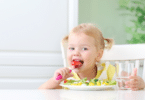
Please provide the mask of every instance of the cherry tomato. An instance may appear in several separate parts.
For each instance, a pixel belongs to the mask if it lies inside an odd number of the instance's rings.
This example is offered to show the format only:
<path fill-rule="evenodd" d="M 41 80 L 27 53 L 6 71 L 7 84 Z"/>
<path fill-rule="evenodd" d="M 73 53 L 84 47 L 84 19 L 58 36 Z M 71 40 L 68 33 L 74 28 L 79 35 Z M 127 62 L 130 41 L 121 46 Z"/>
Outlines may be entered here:
<path fill-rule="evenodd" d="M 64 80 L 64 83 L 68 82 L 66 81 L 68 80 Z"/>
<path fill-rule="evenodd" d="M 82 64 L 82 63 L 78 61 L 74 61 L 73 60 L 72 65 L 78 65 Z"/>

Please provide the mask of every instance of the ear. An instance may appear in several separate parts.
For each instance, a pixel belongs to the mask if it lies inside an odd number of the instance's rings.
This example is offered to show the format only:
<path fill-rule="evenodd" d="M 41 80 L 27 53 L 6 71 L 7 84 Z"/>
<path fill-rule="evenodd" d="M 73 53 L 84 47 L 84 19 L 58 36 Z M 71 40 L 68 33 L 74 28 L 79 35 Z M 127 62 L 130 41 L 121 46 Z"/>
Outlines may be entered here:
<path fill-rule="evenodd" d="M 103 51 L 105 50 L 101 49 L 97 52 L 96 57 L 96 62 L 99 62 L 103 55 Z"/>

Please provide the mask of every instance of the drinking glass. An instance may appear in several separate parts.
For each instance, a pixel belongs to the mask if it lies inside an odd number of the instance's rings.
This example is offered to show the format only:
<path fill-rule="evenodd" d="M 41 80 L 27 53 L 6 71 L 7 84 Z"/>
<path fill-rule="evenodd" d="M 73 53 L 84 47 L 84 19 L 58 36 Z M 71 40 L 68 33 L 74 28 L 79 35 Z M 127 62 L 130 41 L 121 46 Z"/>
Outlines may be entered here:
<path fill-rule="evenodd" d="M 116 70 L 116 77 L 117 85 L 117 89 L 123 90 L 127 90 L 130 88 L 126 88 L 125 82 L 130 80 L 129 77 L 129 75 L 130 77 L 132 73 L 134 68 L 134 63 L 120 63 L 116 64 L 116 68 L 115 66 Z"/>

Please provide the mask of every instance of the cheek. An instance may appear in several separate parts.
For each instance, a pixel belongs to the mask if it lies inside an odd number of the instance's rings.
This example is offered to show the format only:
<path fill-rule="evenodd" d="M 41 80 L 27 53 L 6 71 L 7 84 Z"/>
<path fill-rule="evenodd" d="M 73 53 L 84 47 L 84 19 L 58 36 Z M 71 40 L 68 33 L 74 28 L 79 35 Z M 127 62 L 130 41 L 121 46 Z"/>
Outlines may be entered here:
<path fill-rule="evenodd" d="M 70 52 L 68 50 L 67 53 L 67 58 L 68 62 L 70 62 L 72 57 Z"/>
<path fill-rule="evenodd" d="M 84 54 L 84 58 L 85 62 L 89 64 L 90 62 L 92 64 L 94 62 L 95 58 L 94 54 L 90 53 L 92 52 L 88 52 Z"/>
<path fill-rule="evenodd" d="M 83 57 L 85 61 L 90 61 L 92 59 L 92 55 L 91 52 L 86 52 L 83 56 L 85 57 Z"/>

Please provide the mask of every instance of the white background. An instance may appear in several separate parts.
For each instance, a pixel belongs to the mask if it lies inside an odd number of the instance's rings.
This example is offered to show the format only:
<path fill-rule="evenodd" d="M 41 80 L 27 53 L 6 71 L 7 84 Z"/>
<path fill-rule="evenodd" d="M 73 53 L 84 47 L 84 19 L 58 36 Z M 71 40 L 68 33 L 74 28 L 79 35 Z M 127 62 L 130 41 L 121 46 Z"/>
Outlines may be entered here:
<path fill-rule="evenodd" d="M 56 0 L 1 0 L 0 3 L 0 49 L 3 50 L 9 50 L 28 51 L 60 51 L 60 42 L 62 38 L 68 32 L 67 30 L 67 26 L 67 0 L 60 0 L 62 1 Z"/>
<path fill-rule="evenodd" d="M 68 33 L 71 28 L 77 25 L 77 14 L 78 0 L 0 0 L 0 89 L 36 89 L 43 83 L 53 76 L 54 71 L 64 66 L 61 51 L 60 43 L 62 38 Z"/>

